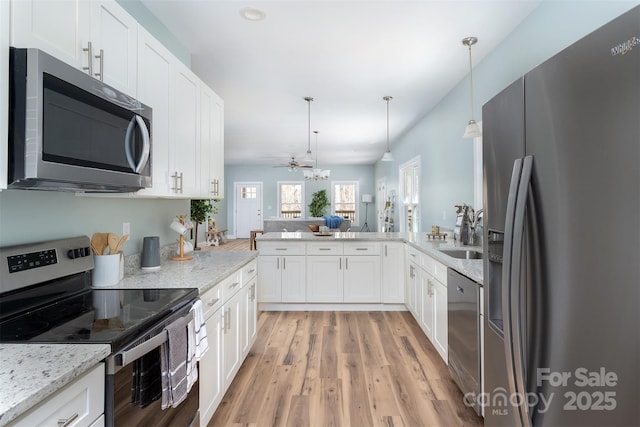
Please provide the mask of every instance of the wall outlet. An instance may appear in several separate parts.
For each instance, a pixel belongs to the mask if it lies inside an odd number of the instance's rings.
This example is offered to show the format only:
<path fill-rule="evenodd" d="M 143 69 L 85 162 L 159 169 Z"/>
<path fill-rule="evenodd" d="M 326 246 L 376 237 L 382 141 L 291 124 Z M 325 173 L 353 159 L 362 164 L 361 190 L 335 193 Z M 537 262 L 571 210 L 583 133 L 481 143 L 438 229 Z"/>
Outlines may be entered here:
<path fill-rule="evenodd" d="M 130 234 L 130 223 L 128 222 L 124 222 L 122 225 L 122 235 L 129 234 L 129 237 L 131 237 Z"/>
<path fill-rule="evenodd" d="M 447 211 L 445 210 L 443 210 L 443 221 L 446 221 Z"/>

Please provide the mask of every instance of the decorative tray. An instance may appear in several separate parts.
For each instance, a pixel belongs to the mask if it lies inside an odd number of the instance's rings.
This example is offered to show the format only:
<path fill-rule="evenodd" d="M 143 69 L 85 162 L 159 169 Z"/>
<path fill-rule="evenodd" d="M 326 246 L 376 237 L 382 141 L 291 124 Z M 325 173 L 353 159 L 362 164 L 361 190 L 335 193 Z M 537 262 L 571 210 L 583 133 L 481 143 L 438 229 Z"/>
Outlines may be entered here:
<path fill-rule="evenodd" d="M 332 236 L 333 234 L 334 233 L 329 233 L 314 232 L 312 233 L 316 236 Z"/>

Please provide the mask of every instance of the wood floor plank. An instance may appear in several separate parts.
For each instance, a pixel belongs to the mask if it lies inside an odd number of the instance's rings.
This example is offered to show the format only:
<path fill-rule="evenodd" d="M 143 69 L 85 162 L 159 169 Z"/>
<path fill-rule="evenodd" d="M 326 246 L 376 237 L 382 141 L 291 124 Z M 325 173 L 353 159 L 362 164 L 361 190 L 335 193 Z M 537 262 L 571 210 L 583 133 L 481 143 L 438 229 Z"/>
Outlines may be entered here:
<path fill-rule="evenodd" d="M 463 403 L 461 393 L 449 375 L 447 367 L 409 312 L 262 312 L 259 318 L 258 338 L 208 426 L 290 426 L 309 427 L 342 426 L 346 427 L 367 426 L 400 426 L 411 427 L 434 426 L 482 426 L 482 419 Z"/>

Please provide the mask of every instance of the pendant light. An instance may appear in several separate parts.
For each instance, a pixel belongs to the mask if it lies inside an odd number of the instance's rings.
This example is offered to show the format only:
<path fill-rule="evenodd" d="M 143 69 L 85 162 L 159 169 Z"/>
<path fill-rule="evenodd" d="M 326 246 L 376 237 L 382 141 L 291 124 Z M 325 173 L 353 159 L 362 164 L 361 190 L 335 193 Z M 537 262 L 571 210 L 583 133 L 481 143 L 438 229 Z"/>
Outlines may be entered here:
<path fill-rule="evenodd" d="M 315 99 L 311 97 L 306 97 L 304 98 L 308 103 L 308 147 L 307 151 L 301 161 L 304 163 L 313 163 L 314 160 L 310 148 L 310 133 L 311 135 L 310 126 L 310 115 L 311 115 L 310 111 L 311 107 L 310 108 L 311 102 Z"/>
<path fill-rule="evenodd" d="M 319 168 L 317 164 L 319 150 L 318 152 L 318 135 L 319 131 L 315 130 L 314 132 L 316 137 L 316 153 L 315 168 L 312 170 L 307 170 L 309 169 L 303 171 L 304 177 L 307 180 L 313 180 L 317 181 L 322 180 L 328 180 L 330 176 L 330 170 L 323 170 Z"/>
<path fill-rule="evenodd" d="M 481 136 L 481 132 L 479 126 L 474 119 L 473 84 L 472 63 L 471 50 L 471 46 L 477 43 L 478 39 L 475 37 L 467 37 L 462 40 L 463 45 L 468 47 L 469 54 L 470 82 L 470 96 L 471 114 L 471 118 L 466 128 L 464 134 L 462 138 L 469 139 Z"/>
<path fill-rule="evenodd" d="M 390 150 L 389 133 L 389 103 L 391 99 L 394 99 L 390 96 L 384 96 L 383 99 L 387 104 L 387 149 L 385 153 L 383 155 L 381 161 L 386 162 L 394 161 L 393 160 L 393 156 Z"/>

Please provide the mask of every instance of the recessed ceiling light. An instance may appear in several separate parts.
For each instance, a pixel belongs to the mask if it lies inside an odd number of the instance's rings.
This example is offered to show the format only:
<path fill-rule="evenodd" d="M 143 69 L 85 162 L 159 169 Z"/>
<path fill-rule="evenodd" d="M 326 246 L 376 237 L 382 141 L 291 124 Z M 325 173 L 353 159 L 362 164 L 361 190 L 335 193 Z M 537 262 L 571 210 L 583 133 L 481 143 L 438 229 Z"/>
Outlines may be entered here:
<path fill-rule="evenodd" d="M 240 15 L 244 18 L 251 21 L 260 21 L 264 19 L 265 19 L 266 15 L 264 11 L 251 7 L 246 7 L 240 10 Z"/>

